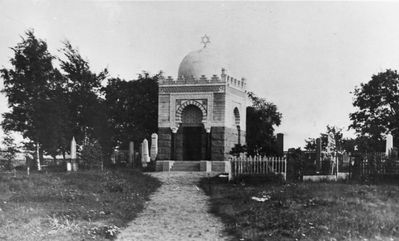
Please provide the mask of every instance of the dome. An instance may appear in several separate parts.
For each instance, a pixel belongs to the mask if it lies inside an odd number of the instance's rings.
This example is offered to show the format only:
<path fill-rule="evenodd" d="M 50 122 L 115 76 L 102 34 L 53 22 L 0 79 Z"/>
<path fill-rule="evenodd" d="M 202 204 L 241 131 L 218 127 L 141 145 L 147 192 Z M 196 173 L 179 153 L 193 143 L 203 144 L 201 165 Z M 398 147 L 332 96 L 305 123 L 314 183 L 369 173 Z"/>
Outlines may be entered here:
<path fill-rule="evenodd" d="M 220 54 L 214 49 L 210 47 L 206 47 L 199 50 L 191 52 L 184 57 L 179 67 L 178 74 L 178 78 L 189 79 L 193 77 L 198 80 L 203 74 L 207 78 L 211 78 L 214 74 L 220 77 L 222 69 L 227 67 L 221 54 Z"/>

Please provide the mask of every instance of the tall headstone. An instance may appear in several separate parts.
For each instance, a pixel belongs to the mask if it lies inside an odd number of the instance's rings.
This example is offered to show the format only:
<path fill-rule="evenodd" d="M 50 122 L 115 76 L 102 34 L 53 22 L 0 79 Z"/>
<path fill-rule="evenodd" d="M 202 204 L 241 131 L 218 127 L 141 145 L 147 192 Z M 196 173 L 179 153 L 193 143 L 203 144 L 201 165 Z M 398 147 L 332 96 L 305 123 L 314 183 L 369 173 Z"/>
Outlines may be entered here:
<path fill-rule="evenodd" d="M 76 158 L 77 160 L 76 147 L 76 142 L 74 138 L 74 136 L 71 141 L 71 145 L 70 149 L 71 155 L 71 165 L 70 169 L 72 169 L 67 171 L 69 171 L 74 170 L 72 171 L 77 171 L 78 167 L 77 166 L 77 162 Z M 67 168 L 68 170 L 68 165 Z"/>
<path fill-rule="evenodd" d="M 70 146 L 71 158 L 72 160 L 76 159 L 76 142 L 74 138 L 74 136 L 71 141 L 71 148 Z"/>
<path fill-rule="evenodd" d="M 393 148 L 393 136 L 391 134 L 387 134 L 386 137 L 386 151 L 385 153 L 388 157 L 391 153 Z"/>
<path fill-rule="evenodd" d="M 155 161 L 156 158 L 158 153 L 158 135 L 155 133 L 154 132 L 151 136 L 151 144 L 150 155 L 151 161 Z"/>
<path fill-rule="evenodd" d="M 317 138 L 316 141 L 316 171 L 320 171 L 321 169 L 321 154 L 322 148 L 321 143 L 322 145 L 321 140 L 321 138 Z"/>
<path fill-rule="evenodd" d="M 78 167 L 77 169 L 76 156 L 76 144 L 75 137 L 72 137 L 71 144 L 71 159 L 67 161 L 67 171 L 69 172 L 73 170 L 73 171 L 77 171 Z"/>
<path fill-rule="evenodd" d="M 148 147 L 148 143 L 147 139 L 144 139 L 142 143 L 142 155 L 141 159 L 143 167 L 146 167 L 148 162 L 150 162 L 149 151 Z"/>
<path fill-rule="evenodd" d="M 129 143 L 129 154 L 128 159 L 129 157 L 129 163 L 131 166 L 134 165 L 134 142 L 132 141 L 130 142 Z"/>
<path fill-rule="evenodd" d="M 39 151 L 40 151 L 39 144 L 37 144 L 37 165 L 38 171 L 41 171 L 40 154 Z"/>

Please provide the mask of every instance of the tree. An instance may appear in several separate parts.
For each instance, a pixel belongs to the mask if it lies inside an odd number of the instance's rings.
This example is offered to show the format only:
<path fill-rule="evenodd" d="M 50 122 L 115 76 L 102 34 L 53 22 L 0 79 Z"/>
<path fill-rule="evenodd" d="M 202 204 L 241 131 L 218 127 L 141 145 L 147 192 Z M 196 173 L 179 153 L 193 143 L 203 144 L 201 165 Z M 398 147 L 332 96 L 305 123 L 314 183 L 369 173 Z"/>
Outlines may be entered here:
<path fill-rule="evenodd" d="M 145 72 L 139 75 L 137 80 L 127 81 L 117 78 L 112 78 L 108 80 L 108 85 L 104 88 L 105 100 L 108 111 L 108 119 L 112 127 L 115 138 L 114 141 L 114 145 L 123 148 L 127 148 L 129 141 L 135 141 L 138 145 L 144 138 L 148 138 L 151 134 L 157 131 L 158 121 L 157 123 L 158 109 L 158 75 L 152 76 Z"/>
<path fill-rule="evenodd" d="M 7 131 L 3 134 L 5 134 L 2 144 L 4 145 L 5 149 L 3 152 L 3 156 L 5 160 L 5 162 L 0 165 L 9 170 L 13 168 L 12 161 L 16 158 L 16 154 L 18 153 L 17 145 L 15 143 L 14 139 L 9 131 Z"/>
<path fill-rule="evenodd" d="M 62 122 L 65 117 L 61 111 L 54 112 L 53 110 L 62 110 L 65 106 L 62 95 L 65 84 L 65 80 L 58 70 L 54 68 L 52 62 L 54 58 L 48 51 L 46 42 L 35 37 L 33 30 L 28 30 L 20 43 L 13 47 L 14 57 L 10 59 L 11 69 L 4 68 L 0 70 L 1 76 L 4 81 L 4 88 L 2 91 L 8 99 L 9 112 L 3 114 L 3 119 L 2 126 L 5 131 L 14 131 L 19 132 L 26 138 L 41 145 L 47 152 L 53 155 L 57 153 L 57 149 L 65 144 L 63 140 L 64 131 Z"/>
<path fill-rule="evenodd" d="M 266 99 L 258 97 L 252 92 L 248 92 L 248 96 L 252 102 L 252 106 L 247 108 L 247 121 L 246 125 L 247 127 L 246 134 L 247 150 L 249 155 L 254 155 L 258 154 L 263 155 L 272 155 L 278 153 L 275 147 L 276 139 L 274 136 L 274 126 L 278 126 L 281 124 L 282 114 L 277 110 L 277 106 L 274 104 L 265 100 Z"/>
<path fill-rule="evenodd" d="M 363 142 L 365 136 L 368 140 L 368 143 L 375 146 L 368 146 L 368 149 L 375 151 L 384 151 L 380 149 L 384 142 L 383 134 L 391 133 L 395 136 L 399 136 L 399 75 L 396 70 L 387 69 L 385 72 L 381 72 L 372 76 L 370 81 L 366 83 L 362 83 L 359 88 L 355 86 L 353 106 L 357 108 L 357 110 L 349 115 L 352 122 L 349 128 L 354 129 L 362 138 Z"/>
<path fill-rule="evenodd" d="M 99 122 L 105 122 L 105 119 L 99 120 L 97 119 L 106 116 L 98 112 L 104 110 L 101 105 L 104 103 L 100 98 L 101 83 L 107 77 L 108 73 L 107 69 L 105 69 L 98 74 L 91 71 L 88 61 L 81 56 L 78 50 L 74 48 L 69 41 L 65 41 L 64 46 L 61 50 L 65 57 L 65 59 L 59 59 L 61 63 L 61 68 L 65 73 L 65 77 L 67 81 L 68 102 L 68 106 L 70 118 L 70 125 L 71 133 L 68 139 L 70 140 L 74 135 L 78 143 L 82 143 L 85 138 L 92 139 L 99 139 L 96 135 L 99 131 L 94 129 L 99 126 Z"/>
<path fill-rule="evenodd" d="M 320 133 L 321 146 L 322 150 L 326 151 L 328 144 L 328 137 L 329 135 L 334 137 L 335 145 L 336 145 L 335 150 L 340 151 L 343 149 L 343 137 L 342 128 L 337 128 L 339 127 L 327 125 L 326 128 L 326 132 L 324 133 Z M 312 151 L 316 151 L 317 144 L 316 143 L 316 138 L 307 138 L 309 139 L 305 140 L 306 144 L 305 146 L 305 150 Z"/>

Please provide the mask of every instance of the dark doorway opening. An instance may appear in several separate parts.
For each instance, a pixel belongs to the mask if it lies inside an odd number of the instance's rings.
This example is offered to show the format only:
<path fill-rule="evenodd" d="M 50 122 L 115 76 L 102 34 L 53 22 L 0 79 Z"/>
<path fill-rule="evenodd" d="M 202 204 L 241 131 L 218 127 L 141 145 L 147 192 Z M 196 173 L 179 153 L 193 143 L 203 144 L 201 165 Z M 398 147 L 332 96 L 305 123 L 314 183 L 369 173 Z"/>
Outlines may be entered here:
<path fill-rule="evenodd" d="M 186 160 L 201 160 L 202 141 L 202 137 L 203 127 L 201 126 L 189 126 L 187 127 L 183 127 L 183 159 Z"/>

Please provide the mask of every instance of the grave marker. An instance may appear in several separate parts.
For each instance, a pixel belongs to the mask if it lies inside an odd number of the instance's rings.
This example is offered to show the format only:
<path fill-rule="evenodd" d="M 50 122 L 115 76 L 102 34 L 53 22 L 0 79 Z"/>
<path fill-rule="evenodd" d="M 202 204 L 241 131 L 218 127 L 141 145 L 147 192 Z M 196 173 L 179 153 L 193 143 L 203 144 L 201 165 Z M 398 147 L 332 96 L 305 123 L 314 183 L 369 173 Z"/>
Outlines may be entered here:
<path fill-rule="evenodd" d="M 387 134 L 386 137 L 386 150 L 385 154 L 388 156 L 391 155 L 393 147 L 393 136 L 391 134 Z"/>
<path fill-rule="evenodd" d="M 151 136 L 151 146 L 150 153 L 151 161 L 155 161 L 156 158 L 158 153 L 158 135 L 155 133 L 154 132 Z"/>
<path fill-rule="evenodd" d="M 134 166 L 134 143 L 132 140 L 129 144 L 129 164 L 132 166 Z"/>
<path fill-rule="evenodd" d="M 141 159 L 143 167 L 146 167 L 148 162 L 150 162 L 149 151 L 148 147 L 148 143 L 147 139 L 144 139 L 142 143 L 142 154 Z"/>

